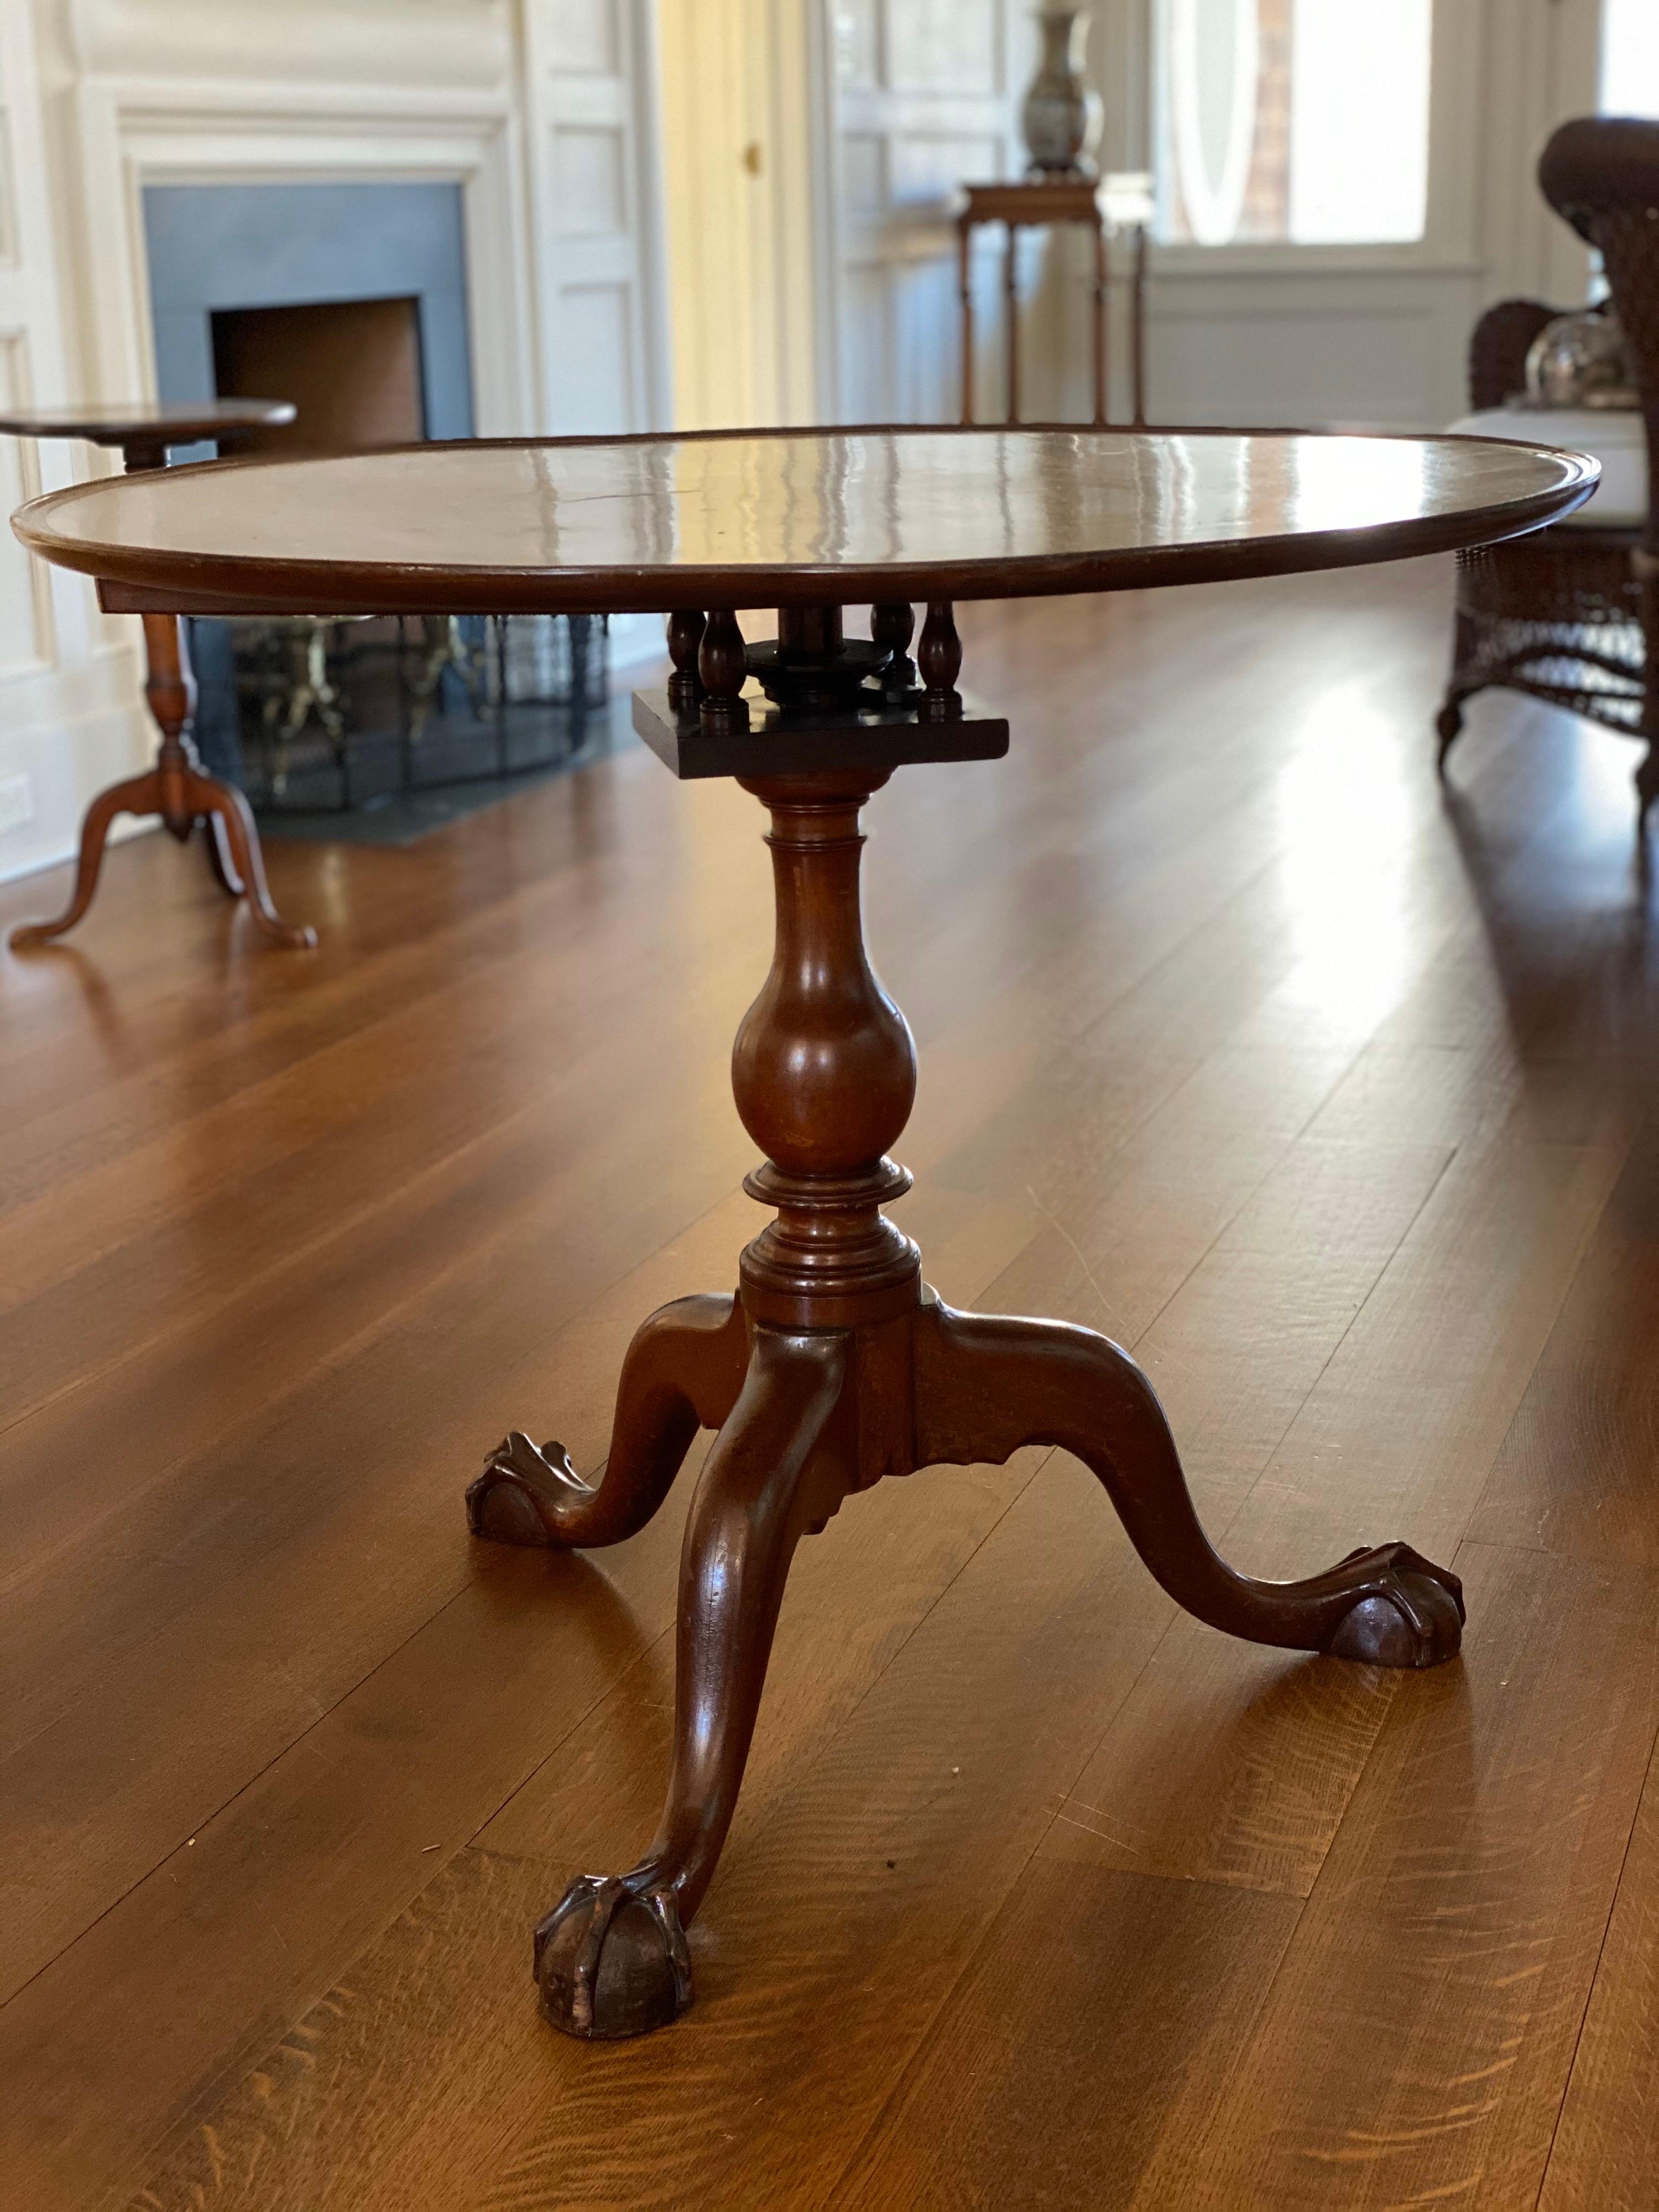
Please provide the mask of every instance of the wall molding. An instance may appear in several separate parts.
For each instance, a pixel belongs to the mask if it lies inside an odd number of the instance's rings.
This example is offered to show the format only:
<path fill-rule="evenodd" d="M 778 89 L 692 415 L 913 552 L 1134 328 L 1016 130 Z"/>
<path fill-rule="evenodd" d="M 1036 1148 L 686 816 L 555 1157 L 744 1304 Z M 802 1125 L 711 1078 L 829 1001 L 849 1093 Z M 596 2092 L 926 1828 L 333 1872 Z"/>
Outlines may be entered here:
<path fill-rule="evenodd" d="M 142 209 L 145 185 L 410 180 L 453 182 L 461 187 L 468 258 L 469 331 L 477 424 L 481 434 L 511 434 L 535 416 L 532 359 L 527 321 L 522 211 L 514 183 L 518 133 L 511 113 L 453 102 L 354 105 L 339 87 L 319 106 L 246 100 L 227 107 L 211 88 L 198 85 L 162 101 L 155 85 L 95 84 L 83 88 L 80 106 L 82 140 L 94 203 L 119 211 L 119 220 L 92 226 L 82 270 L 80 307 L 99 381 L 107 389 L 154 390 L 150 306 Z"/>
<path fill-rule="evenodd" d="M 190 80 L 259 84 L 345 82 L 385 88 L 392 98 L 403 88 L 441 85 L 495 90 L 513 80 L 517 30 L 514 0 L 285 0 L 276 9 L 257 0 L 58 0 L 64 43 L 72 65 L 82 76 L 131 82 Z"/>

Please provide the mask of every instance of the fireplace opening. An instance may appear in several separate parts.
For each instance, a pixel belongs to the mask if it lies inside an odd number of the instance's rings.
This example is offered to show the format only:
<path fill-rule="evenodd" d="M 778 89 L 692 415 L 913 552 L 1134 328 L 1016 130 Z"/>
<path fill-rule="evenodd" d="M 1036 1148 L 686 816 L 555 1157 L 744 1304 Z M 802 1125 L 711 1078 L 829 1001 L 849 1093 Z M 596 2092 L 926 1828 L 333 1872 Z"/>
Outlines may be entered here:
<path fill-rule="evenodd" d="M 405 296 L 213 310 L 210 318 L 216 390 L 220 398 L 280 396 L 295 403 L 299 412 L 292 428 L 257 433 L 246 443 L 254 448 L 291 453 L 330 454 L 418 441 L 428 436 L 417 297 Z"/>

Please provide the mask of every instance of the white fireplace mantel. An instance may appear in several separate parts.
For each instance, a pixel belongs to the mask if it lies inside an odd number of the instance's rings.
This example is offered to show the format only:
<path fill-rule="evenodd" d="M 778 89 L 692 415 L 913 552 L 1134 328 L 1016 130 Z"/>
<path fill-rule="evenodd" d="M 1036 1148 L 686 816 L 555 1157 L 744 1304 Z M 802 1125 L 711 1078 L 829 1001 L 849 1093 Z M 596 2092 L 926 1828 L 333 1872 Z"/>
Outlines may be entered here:
<path fill-rule="evenodd" d="M 512 0 L 288 0 L 275 8 L 265 0 L 68 0 L 63 12 L 66 42 L 79 74 L 111 80 L 273 87 L 291 84 L 374 86 L 389 94 L 441 86 L 509 101 L 516 65 L 517 10 Z"/>

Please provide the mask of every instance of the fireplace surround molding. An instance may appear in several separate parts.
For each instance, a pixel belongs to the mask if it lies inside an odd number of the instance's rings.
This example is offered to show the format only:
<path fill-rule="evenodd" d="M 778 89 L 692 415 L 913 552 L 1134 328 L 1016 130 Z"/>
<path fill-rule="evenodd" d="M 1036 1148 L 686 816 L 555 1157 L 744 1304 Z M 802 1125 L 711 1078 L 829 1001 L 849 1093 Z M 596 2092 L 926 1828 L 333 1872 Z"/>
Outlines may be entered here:
<path fill-rule="evenodd" d="M 150 391 L 155 380 L 142 198 L 147 185 L 404 178 L 457 181 L 464 190 L 475 400 L 481 429 L 524 423 L 538 409 L 527 287 L 526 212 L 518 179 L 519 127 L 501 0 L 394 9 L 387 0 L 348 9 L 299 0 L 276 11 L 246 0 L 73 0 L 74 114 L 80 155 L 83 234 L 74 264 L 91 383 L 106 391 Z M 410 19 L 405 40 L 393 21 L 398 12 Z"/>
<path fill-rule="evenodd" d="M 71 157 L 74 249 L 64 258 L 90 387 L 149 392 L 154 378 L 142 205 L 148 185 L 441 179 L 463 190 L 475 418 L 480 434 L 652 427 L 666 400 L 665 319 L 651 146 L 646 0 L 46 0 L 47 102 Z M 600 295 L 612 302 L 606 327 L 623 357 L 592 391 L 573 389 L 567 363 L 592 357 L 586 318 Z M 566 145 L 604 133 L 603 207 L 570 210 Z M 608 392 L 618 420 L 592 422 L 596 391 Z"/>

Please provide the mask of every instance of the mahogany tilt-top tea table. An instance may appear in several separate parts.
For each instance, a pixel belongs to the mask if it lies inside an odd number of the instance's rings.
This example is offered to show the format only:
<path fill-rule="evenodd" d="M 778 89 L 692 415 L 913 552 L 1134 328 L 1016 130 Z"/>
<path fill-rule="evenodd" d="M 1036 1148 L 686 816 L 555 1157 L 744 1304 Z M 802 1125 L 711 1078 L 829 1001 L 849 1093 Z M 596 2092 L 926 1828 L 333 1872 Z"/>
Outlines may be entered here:
<path fill-rule="evenodd" d="M 252 810 L 240 789 L 204 770 L 191 738 L 197 691 L 179 620 L 173 612 L 144 610 L 145 699 L 161 737 L 154 765 L 143 774 L 110 787 L 93 799 L 82 823 L 75 883 L 68 908 L 50 921 L 21 925 L 9 936 L 13 950 L 33 949 L 64 935 L 83 918 L 94 896 L 110 827 L 118 814 L 156 815 L 181 844 L 201 825 L 214 878 L 230 896 L 246 899 L 255 925 L 270 942 L 285 947 L 310 950 L 317 941 L 313 927 L 285 923 L 272 902 L 265 878 L 261 843 Z M 295 421 L 294 404 L 258 398 L 185 403 L 140 401 L 114 405 L 51 406 L 0 414 L 0 434 L 37 439 L 74 439 L 121 451 L 128 474 L 163 470 L 171 449 L 211 440 L 223 446 Z"/>
<path fill-rule="evenodd" d="M 580 2037 L 627 2037 L 671 2021 L 692 1996 L 685 1931 L 710 1882 L 736 1804 L 792 1553 L 855 1492 L 935 1463 L 1000 1462 L 1030 1443 L 1071 1451 L 1098 1475 L 1142 1559 L 1177 1604 L 1238 1638 L 1395 1667 L 1428 1667 L 1458 1650 L 1464 1609 L 1456 1577 L 1397 1540 L 1358 1551 L 1305 1581 L 1268 1583 L 1232 1571 L 1203 1534 L 1157 1395 L 1132 1358 L 1104 1338 L 1066 1323 L 953 1312 L 924 1285 L 918 1249 L 882 1211 L 910 1182 L 889 1155 L 909 1115 L 917 1069 L 910 1031 L 867 963 L 859 909 L 860 810 L 899 765 L 1002 756 L 1009 726 L 962 698 L 953 599 L 1109 589 L 1319 568 L 1477 544 L 1553 522 L 1589 497 L 1597 469 L 1581 457 L 1490 441 L 1063 429 L 824 431 L 443 445 L 331 460 L 218 465 L 78 488 L 22 509 L 15 526 L 34 551 L 99 578 L 106 605 L 175 612 L 665 611 L 673 672 L 665 693 L 635 695 L 635 726 L 678 776 L 733 775 L 769 809 L 777 911 L 773 964 L 733 1048 L 737 1111 L 765 1158 L 744 1187 L 776 1216 L 740 1255 L 737 1294 L 685 1297 L 646 1319 L 625 1357 L 604 1476 L 585 1480 L 561 1447 L 512 1432 L 466 1492 L 472 1531 L 505 1543 L 589 1547 L 636 1533 L 661 1504 L 700 1426 L 717 1430 L 688 1519 L 679 1588 L 674 1750 L 665 1815 L 647 1856 L 627 1873 L 580 1875 L 535 1932 L 535 1975 L 553 2024 Z M 776 605 L 776 642 L 744 646 L 733 610 Z M 846 605 L 872 606 L 871 641 L 842 635 Z M 913 599 L 928 609 L 913 661 Z"/>

